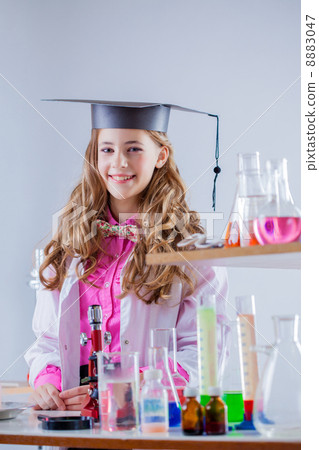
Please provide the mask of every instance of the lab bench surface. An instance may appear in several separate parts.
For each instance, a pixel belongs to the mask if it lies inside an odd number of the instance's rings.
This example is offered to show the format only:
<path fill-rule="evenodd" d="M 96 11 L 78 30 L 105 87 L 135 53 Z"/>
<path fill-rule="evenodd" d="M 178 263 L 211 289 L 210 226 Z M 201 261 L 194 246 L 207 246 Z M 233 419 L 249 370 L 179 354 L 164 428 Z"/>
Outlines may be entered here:
<path fill-rule="evenodd" d="M 282 450 L 296 450 L 301 448 L 300 441 L 281 439 L 266 439 L 256 432 L 234 432 L 221 436 L 205 436 L 191 437 L 185 436 L 178 430 L 171 432 L 167 435 L 143 435 L 138 432 L 107 433 L 102 431 L 96 425 L 93 430 L 70 431 L 52 431 L 42 430 L 41 425 L 37 418 L 39 411 L 27 410 L 22 413 L 13 420 L 0 420 L 0 444 L 41 445 L 81 448 L 110 449 L 160 449 L 193 450 L 199 447 L 202 450 Z"/>

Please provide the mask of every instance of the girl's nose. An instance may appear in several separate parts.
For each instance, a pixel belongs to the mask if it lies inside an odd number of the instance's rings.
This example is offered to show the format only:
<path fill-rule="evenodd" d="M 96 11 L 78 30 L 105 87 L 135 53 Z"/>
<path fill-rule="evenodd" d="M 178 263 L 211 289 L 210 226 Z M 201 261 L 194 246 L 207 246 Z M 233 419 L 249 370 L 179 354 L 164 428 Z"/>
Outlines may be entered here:
<path fill-rule="evenodd" d="M 127 166 L 127 160 L 125 155 L 120 152 L 114 157 L 113 162 L 113 167 L 116 168 L 126 168 Z"/>

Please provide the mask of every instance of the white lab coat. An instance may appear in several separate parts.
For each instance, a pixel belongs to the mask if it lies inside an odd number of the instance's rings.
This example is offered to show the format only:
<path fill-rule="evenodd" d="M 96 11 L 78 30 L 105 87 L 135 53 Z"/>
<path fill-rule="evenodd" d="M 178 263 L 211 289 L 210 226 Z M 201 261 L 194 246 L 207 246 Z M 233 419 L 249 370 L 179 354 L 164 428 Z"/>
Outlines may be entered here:
<path fill-rule="evenodd" d="M 185 287 L 179 279 L 172 285 L 171 300 L 148 305 L 131 293 L 121 300 L 120 337 L 121 351 L 139 351 L 139 367 L 148 366 L 147 355 L 147 350 L 150 340 L 150 329 L 155 328 L 176 328 L 177 342 L 177 361 L 187 372 L 190 378 L 189 385 L 198 386 L 197 375 L 197 346 L 196 323 L 196 307 L 199 297 L 211 293 L 216 295 L 217 314 L 222 321 L 226 318 L 226 302 L 228 290 L 226 269 L 222 268 L 215 268 L 208 266 L 198 266 L 198 271 L 194 270 L 197 281 L 196 291 L 190 297 L 184 294 Z M 62 375 L 62 391 L 79 385 L 80 345 L 80 320 L 79 283 L 74 269 L 80 259 L 74 257 L 70 264 L 68 274 L 60 292 L 56 290 L 52 291 L 41 289 L 37 292 L 37 301 L 32 326 L 37 339 L 24 356 L 29 367 L 29 374 L 30 384 L 34 386 L 34 381 L 40 371 L 50 364 L 60 367 Z M 121 285 L 123 276 L 124 266 L 121 275 Z"/>

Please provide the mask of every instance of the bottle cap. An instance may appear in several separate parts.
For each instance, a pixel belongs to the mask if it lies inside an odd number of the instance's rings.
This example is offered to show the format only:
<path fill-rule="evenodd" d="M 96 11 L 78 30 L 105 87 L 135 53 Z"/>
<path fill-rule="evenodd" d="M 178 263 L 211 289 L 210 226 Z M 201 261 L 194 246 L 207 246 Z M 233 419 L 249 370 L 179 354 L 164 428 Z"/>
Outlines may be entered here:
<path fill-rule="evenodd" d="M 209 386 L 208 389 L 208 395 L 211 396 L 221 396 L 222 394 L 222 389 L 220 387 L 216 386 Z"/>
<path fill-rule="evenodd" d="M 196 397 L 198 394 L 198 389 L 194 387 L 185 387 L 184 392 L 183 390 L 184 396 L 185 397 Z"/>
<path fill-rule="evenodd" d="M 143 374 L 144 374 L 144 378 L 145 380 L 149 380 L 162 379 L 163 374 L 161 369 L 149 369 L 145 370 Z"/>

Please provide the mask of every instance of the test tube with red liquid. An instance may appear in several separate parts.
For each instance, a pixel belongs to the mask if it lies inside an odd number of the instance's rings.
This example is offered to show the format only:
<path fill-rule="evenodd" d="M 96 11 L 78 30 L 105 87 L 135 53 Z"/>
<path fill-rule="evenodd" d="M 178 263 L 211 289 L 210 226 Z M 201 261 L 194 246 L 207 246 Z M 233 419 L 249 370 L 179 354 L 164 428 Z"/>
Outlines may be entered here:
<path fill-rule="evenodd" d="M 251 350 L 251 348 L 256 346 L 255 319 L 255 302 L 254 295 L 238 296 L 235 299 L 237 314 L 237 327 L 239 347 L 241 377 L 244 406 L 245 421 L 235 428 L 244 429 L 248 429 L 253 427 L 252 422 L 253 403 L 258 381 L 258 376 L 257 353 Z"/>

